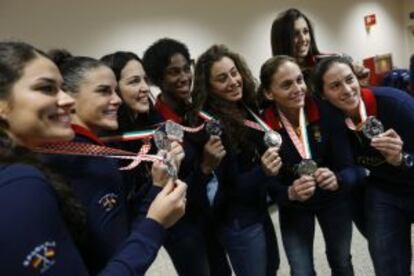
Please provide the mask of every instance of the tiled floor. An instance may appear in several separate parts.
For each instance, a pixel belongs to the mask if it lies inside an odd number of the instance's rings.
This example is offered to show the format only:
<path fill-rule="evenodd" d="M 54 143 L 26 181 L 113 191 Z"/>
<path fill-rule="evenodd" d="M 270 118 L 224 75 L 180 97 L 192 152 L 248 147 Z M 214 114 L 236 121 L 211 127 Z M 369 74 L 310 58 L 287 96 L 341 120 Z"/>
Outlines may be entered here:
<path fill-rule="evenodd" d="M 354 227 L 352 249 L 353 263 L 356 276 L 373 276 L 374 274 L 371 260 L 368 253 L 367 244 L 365 240 Z M 324 243 L 319 226 L 318 226 L 316 230 L 314 249 L 315 259 L 315 267 L 318 275 L 330 275 L 330 271 L 326 260 Z M 166 252 L 162 248 L 156 260 L 149 270 L 146 275 L 151 276 L 172 276 L 177 275 Z M 281 261 L 280 268 L 277 275 L 284 276 L 289 276 L 289 269 L 280 238 L 280 233 L 278 223 L 278 212 L 272 212 L 272 218 L 275 224 L 279 241 L 279 249 L 281 253 Z M 413 230 L 412 239 L 414 243 L 414 228 Z M 414 272 L 414 265 L 412 270 Z"/>

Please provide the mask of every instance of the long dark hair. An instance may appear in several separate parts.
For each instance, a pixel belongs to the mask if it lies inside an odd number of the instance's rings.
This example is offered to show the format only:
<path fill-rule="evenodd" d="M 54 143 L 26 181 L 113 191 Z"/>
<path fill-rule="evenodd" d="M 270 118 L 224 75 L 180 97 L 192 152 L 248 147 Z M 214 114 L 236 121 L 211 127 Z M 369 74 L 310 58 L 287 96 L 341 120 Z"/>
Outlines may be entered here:
<path fill-rule="evenodd" d="M 70 186 L 59 176 L 53 173 L 39 161 L 39 159 L 28 149 L 24 147 L 15 145 L 6 133 L 8 126 L 7 120 L 2 117 L 0 127 L 0 162 L 4 164 L 24 163 L 29 164 L 41 170 L 49 181 L 49 183 L 57 195 L 59 207 L 68 228 L 72 236 L 79 247 L 83 246 L 85 235 L 86 215 L 82 206 L 76 199 Z M 7 100 L 11 95 L 13 85 L 21 78 L 24 69 L 27 64 L 39 56 L 48 57 L 46 54 L 30 45 L 20 42 L 0 42 L 0 99 Z"/>
<path fill-rule="evenodd" d="M 142 200 L 141 197 L 148 190 L 148 185 L 145 184 L 147 179 L 151 177 L 150 172 L 151 166 L 147 163 L 145 163 L 133 170 L 127 171 L 123 171 L 122 175 L 125 185 L 127 204 L 134 217 L 139 212 L 134 210 L 138 200 Z M 137 114 L 123 101 L 123 102 L 118 110 L 118 121 L 119 125 L 118 132 L 133 131 L 147 128 L 158 122 L 158 117 L 151 102 L 150 105 L 149 112 Z M 118 94 L 122 99 L 122 94 L 119 87 L 119 82 L 121 79 L 122 72 L 125 67 L 131 60 L 135 60 L 142 65 L 142 60 L 135 54 L 131 52 L 117 51 L 117 52 L 106 55 L 101 58 L 102 61 L 113 70 L 118 83 Z M 115 145 L 126 150 L 135 152 L 144 144 L 139 140 L 124 142 Z M 127 165 L 128 163 L 124 161 L 123 165 Z"/>
<path fill-rule="evenodd" d="M 156 122 L 150 121 L 154 116 L 154 109 L 152 103 L 150 103 L 149 113 L 136 114 L 123 100 L 123 102 L 118 110 L 118 119 L 119 127 L 118 131 L 120 132 L 133 130 L 140 129 L 147 127 Z M 130 60 L 135 60 L 142 65 L 142 60 L 135 54 L 131 52 L 118 51 L 104 56 L 100 60 L 112 69 L 115 75 L 118 85 L 121 78 L 122 71 Z M 118 95 L 122 98 L 122 93 L 120 93 L 118 86 Z"/>
<path fill-rule="evenodd" d="M 255 91 L 256 83 L 249 69 L 241 56 L 231 51 L 224 45 L 214 45 L 201 55 L 197 61 L 195 69 L 195 75 L 193 95 L 193 103 L 197 111 L 204 109 L 209 110 L 220 119 L 225 129 L 225 143 L 237 149 L 241 145 L 248 144 L 246 136 L 247 131 L 242 122 L 248 115 L 243 105 L 245 105 L 257 112 L 257 106 L 255 96 Z M 210 83 L 211 69 L 214 63 L 219 61 L 224 57 L 228 57 L 234 62 L 242 78 L 243 84 L 243 94 L 242 99 L 238 104 L 237 108 L 232 104 L 212 93 Z"/>
<path fill-rule="evenodd" d="M 313 82 L 315 90 L 315 92 L 319 96 L 323 96 L 324 83 L 323 78 L 326 72 L 330 69 L 333 64 L 338 63 L 344 64 L 348 66 L 356 76 L 355 71 L 353 66 L 349 58 L 342 56 L 332 56 L 322 59 L 316 66 L 313 75 Z"/>
<path fill-rule="evenodd" d="M 271 30 L 271 43 L 272 51 L 273 55 L 288 55 L 294 57 L 295 48 L 294 39 L 295 36 L 294 23 L 298 18 L 303 18 L 306 22 L 309 28 L 310 34 L 310 48 L 308 56 L 312 56 L 320 54 L 320 52 L 317 46 L 315 37 L 313 27 L 310 21 L 307 16 L 297 9 L 291 8 L 279 14 L 273 22 Z"/>

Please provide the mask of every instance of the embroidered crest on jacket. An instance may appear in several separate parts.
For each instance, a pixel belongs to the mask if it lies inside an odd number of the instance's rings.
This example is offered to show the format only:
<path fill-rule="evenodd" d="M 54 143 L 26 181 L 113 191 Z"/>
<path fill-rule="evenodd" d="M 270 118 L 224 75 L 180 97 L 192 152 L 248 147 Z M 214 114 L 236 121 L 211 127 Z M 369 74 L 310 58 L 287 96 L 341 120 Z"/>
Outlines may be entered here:
<path fill-rule="evenodd" d="M 48 241 L 40 245 L 35 248 L 28 254 L 23 262 L 23 266 L 30 268 L 41 274 L 45 273 L 48 270 L 55 264 L 56 242 L 54 241 Z"/>
<path fill-rule="evenodd" d="M 117 206 L 118 201 L 118 197 L 116 194 L 112 193 L 107 193 L 109 194 L 106 194 L 102 197 L 99 199 L 99 203 L 104 209 L 107 212 L 111 211 L 111 210 Z"/>

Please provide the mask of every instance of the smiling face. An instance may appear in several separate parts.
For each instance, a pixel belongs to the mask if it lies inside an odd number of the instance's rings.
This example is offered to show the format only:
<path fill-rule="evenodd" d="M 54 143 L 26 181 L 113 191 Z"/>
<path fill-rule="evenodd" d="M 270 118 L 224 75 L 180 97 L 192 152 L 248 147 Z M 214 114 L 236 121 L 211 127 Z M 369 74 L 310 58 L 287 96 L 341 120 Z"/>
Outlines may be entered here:
<path fill-rule="evenodd" d="M 285 111 L 292 110 L 298 110 L 305 106 L 305 98 L 307 87 L 305 82 L 301 71 L 299 67 L 296 63 L 290 61 L 286 61 L 281 64 L 274 74 L 273 74 L 271 83 L 269 89 L 265 91 L 265 95 L 268 100 L 275 102 L 280 109 Z"/>
<path fill-rule="evenodd" d="M 351 69 L 347 64 L 335 62 L 328 69 L 323 76 L 323 94 L 330 103 L 338 108 L 347 114 L 351 116 L 355 116 L 357 114 L 360 101 L 360 88 L 359 83 L 355 75 Z"/>
<path fill-rule="evenodd" d="M 210 85 L 212 89 L 212 92 L 221 98 L 230 102 L 236 102 L 242 99 L 243 93 L 243 82 L 242 77 L 239 72 L 233 60 L 225 56 L 218 61 L 213 64 L 210 71 Z"/>
<path fill-rule="evenodd" d="M 294 57 L 299 61 L 304 59 L 309 53 L 311 41 L 311 37 L 309 27 L 306 21 L 303 17 L 300 17 L 294 21 Z"/>
<path fill-rule="evenodd" d="M 74 107 L 74 103 L 73 99 L 61 90 L 62 78 L 58 69 L 55 64 L 43 56 L 38 55 L 24 66 L 22 75 L 18 81 L 12 86 L 10 96 L 6 99 L 0 101 L 0 113 L 7 120 L 9 127 L 7 130 L 11 136 L 17 143 L 29 146 L 37 145 L 41 143 L 62 140 L 70 140 L 73 136 L 73 132 L 70 126 L 71 121 L 70 114 Z"/>
<path fill-rule="evenodd" d="M 75 100 L 76 106 L 75 122 L 95 133 L 107 130 L 115 130 L 118 128 L 117 115 L 117 111 L 120 105 L 121 101 L 116 92 L 117 83 L 114 74 L 110 68 L 102 65 L 86 72 L 79 86 L 78 91 L 72 94 Z"/>
<path fill-rule="evenodd" d="M 138 60 L 132 59 L 124 67 L 121 72 L 119 83 L 119 91 L 123 100 L 128 106 L 131 110 L 137 113 L 143 113 L 148 112 L 150 106 L 149 103 L 149 92 L 148 80 L 145 72 L 142 65 Z"/>
<path fill-rule="evenodd" d="M 161 86 L 162 93 L 168 94 L 168 97 L 181 101 L 186 101 L 190 98 L 191 94 L 192 75 L 190 63 L 182 54 L 178 53 L 171 56 L 170 62 L 165 70 L 163 80 Z"/>

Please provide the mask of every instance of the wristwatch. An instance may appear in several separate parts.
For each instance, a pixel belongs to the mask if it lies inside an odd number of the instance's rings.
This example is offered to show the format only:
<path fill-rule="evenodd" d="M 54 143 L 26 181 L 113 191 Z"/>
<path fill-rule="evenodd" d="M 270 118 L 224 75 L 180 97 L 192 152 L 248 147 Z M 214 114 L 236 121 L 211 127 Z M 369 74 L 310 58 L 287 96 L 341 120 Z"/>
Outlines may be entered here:
<path fill-rule="evenodd" d="M 404 153 L 404 151 L 402 155 L 401 167 L 407 169 L 412 168 L 414 165 L 414 159 L 412 155 L 408 153 Z"/>

